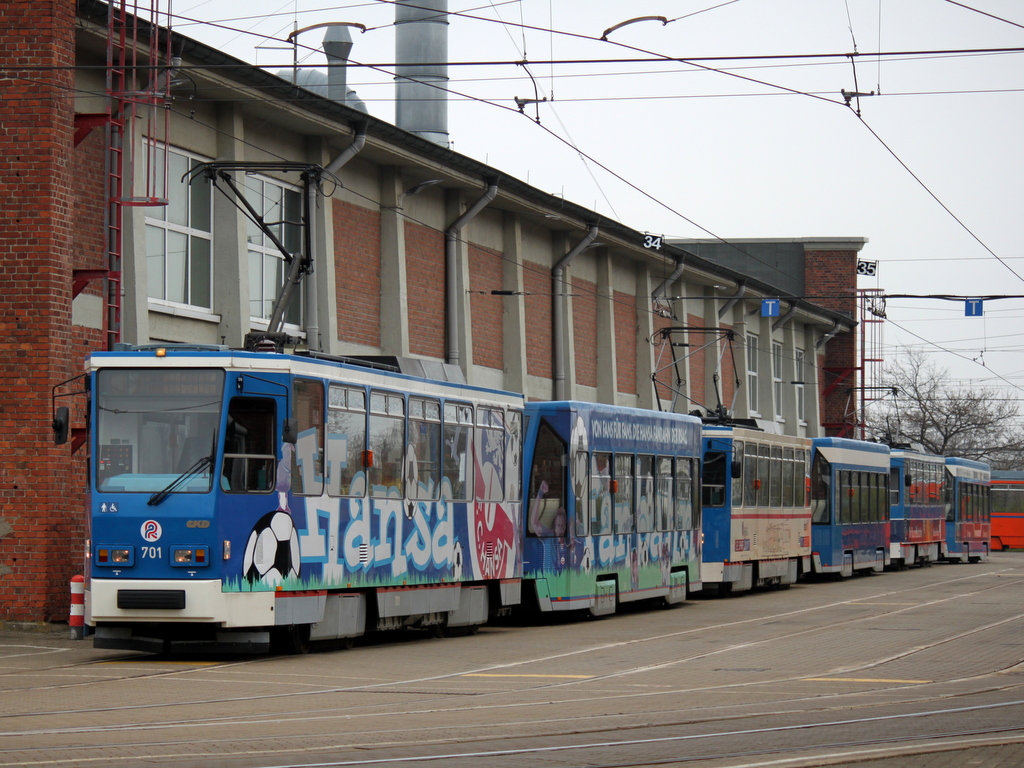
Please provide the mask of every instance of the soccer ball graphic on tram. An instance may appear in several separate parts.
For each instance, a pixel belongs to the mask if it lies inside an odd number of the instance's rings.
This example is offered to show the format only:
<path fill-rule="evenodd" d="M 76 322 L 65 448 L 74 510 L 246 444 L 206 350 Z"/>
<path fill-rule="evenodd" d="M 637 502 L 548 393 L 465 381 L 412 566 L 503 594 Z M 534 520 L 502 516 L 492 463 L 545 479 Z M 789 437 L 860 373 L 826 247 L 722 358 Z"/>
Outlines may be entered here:
<path fill-rule="evenodd" d="M 289 513 L 277 510 L 264 515 L 256 522 L 248 538 L 243 559 L 243 575 L 251 584 L 261 581 L 271 584 L 278 584 L 286 578 L 299 576 L 300 558 L 298 536 Z"/>

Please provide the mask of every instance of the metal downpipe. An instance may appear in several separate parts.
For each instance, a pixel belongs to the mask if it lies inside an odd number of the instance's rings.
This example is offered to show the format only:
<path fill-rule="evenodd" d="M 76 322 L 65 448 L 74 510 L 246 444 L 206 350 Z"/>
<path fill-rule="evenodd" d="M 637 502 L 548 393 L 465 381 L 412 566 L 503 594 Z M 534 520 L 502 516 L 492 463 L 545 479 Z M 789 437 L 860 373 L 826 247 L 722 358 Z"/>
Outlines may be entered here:
<path fill-rule="evenodd" d="M 553 378 L 554 400 L 565 400 L 565 363 L 564 359 L 565 339 L 564 327 L 565 299 L 564 271 L 576 256 L 592 244 L 596 239 L 599 231 L 597 225 L 591 225 L 587 235 L 556 263 L 552 270 L 552 283 L 553 365 Z"/>
<path fill-rule="evenodd" d="M 497 195 L 497 183 L 490 182 L 485 193 L 448 228 L 445 233 L 446 304 L 446 338 L 447 343 L 446 362 L 453 365 L 460 365 L 460 350 L 458 340 L 458 317 L 456 309 L 458 305 L 458 294 L 457 243 L 461 229 L 481 211 Z"/>

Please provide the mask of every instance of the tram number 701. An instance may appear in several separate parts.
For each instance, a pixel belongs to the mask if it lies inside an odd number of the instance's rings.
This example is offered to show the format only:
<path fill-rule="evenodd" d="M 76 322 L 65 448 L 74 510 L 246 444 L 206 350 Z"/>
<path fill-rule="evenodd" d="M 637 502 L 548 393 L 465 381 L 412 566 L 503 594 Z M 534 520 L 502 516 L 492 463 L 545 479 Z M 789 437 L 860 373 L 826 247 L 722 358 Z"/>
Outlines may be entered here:
<path fill-rule="evenodd" d="M 162 558 L 162 547 L 147 546 L 141 548 L 142 559 L 158 559 Z"/>

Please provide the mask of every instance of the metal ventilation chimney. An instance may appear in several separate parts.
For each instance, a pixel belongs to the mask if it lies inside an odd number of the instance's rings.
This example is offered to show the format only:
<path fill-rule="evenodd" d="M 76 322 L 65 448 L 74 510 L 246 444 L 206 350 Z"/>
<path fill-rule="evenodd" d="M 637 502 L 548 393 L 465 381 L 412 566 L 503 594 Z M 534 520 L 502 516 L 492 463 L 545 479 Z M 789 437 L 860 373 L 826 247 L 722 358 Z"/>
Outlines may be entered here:
<path fill-rule="evenodd" d="M 347 69 L 344 65 L 348 62 L 350 53 L 353 46 L 351 35 L 347 26 L 337 25 L 329 27 L 323 40 L 323 48 L 329 62 L 328 75 L 327 97 L 333 100 L 355 108 L 363 112 L 367 111 L 365 105 L 358 97 L 355 91 L 347 88 Z"/>
<path fill-rule="evenodd" d="M 445 147 L 449 146 L 447 123 L 447 39 L 448 35 L 447 0 L 410 0 L 410 4 L 396 3 L 396 123 L 398 127 Z"/>

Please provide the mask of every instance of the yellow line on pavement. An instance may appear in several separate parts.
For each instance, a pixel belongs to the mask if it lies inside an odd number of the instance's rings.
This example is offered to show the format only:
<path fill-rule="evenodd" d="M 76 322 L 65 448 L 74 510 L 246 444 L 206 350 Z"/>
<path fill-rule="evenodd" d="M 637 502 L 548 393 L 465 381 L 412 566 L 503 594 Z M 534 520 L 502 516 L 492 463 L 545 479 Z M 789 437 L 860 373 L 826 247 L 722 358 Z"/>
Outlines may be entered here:
<path fill-rule="evenodd" d="M 817 678 L 803 678 L 804 681 L 833 682 L 853 682 L 876 683 L 916 684 L 932 683 L 932 680 L 885 679 L 853 678 L 830 678 L 821 677 Z"/>
<path fill-rule="evenodd" d="M 594 676 L 588 675 L 567 675 L 545 674 L 497 674 L 475 673 L 468 673 L 460 676 L 467 677 L 483 677 L 506 678 L 556 678 L 579 679 L 589 679 Z"/>

